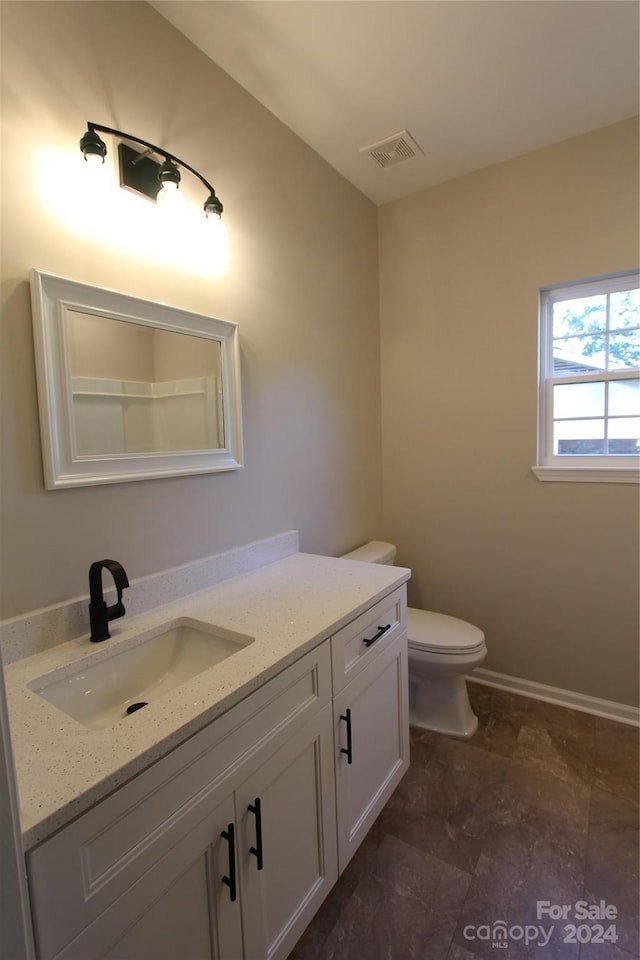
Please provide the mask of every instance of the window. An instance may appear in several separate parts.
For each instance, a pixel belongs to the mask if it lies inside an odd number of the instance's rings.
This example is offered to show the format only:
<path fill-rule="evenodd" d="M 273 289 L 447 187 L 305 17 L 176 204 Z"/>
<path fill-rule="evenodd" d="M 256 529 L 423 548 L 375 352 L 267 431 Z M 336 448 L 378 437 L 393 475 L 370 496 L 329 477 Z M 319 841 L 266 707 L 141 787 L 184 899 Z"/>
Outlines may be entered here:
<path fill-rule="evenodd" d="M 639 276 L 635 273 L 541 290 L 540 310 L 539 454 L 534 472 L 541 480 L 589 480 L 623 482 L 638 480 L 640 460 L 640 302 Z"/>

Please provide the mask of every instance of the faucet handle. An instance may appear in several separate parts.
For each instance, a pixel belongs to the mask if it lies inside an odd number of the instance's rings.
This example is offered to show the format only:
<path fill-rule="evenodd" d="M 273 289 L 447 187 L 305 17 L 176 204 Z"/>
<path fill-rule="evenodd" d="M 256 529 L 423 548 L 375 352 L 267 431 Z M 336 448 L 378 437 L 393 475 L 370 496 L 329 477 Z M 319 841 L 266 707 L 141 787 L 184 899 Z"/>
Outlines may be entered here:
<path fill-rule="evenodd" d="M 126 614 L 126 610 L 124 605 L 120 600 L 118 602 L 106 608 L 106 617 L 108 621 L 109 621 L 123 617 Z"/>

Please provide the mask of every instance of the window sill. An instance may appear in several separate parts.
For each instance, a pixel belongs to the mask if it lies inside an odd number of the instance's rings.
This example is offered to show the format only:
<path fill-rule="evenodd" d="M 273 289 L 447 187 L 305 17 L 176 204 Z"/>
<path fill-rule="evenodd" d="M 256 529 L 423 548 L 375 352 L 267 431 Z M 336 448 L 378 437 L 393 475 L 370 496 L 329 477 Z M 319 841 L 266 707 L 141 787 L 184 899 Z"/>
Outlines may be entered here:
<path fill-rule="evenodd" d="M 532 466 L 532 471 L 540 481 L 573 482 L 622 483 L 640 483 L 640 468 L 628 467 L 555 466 Z"/>

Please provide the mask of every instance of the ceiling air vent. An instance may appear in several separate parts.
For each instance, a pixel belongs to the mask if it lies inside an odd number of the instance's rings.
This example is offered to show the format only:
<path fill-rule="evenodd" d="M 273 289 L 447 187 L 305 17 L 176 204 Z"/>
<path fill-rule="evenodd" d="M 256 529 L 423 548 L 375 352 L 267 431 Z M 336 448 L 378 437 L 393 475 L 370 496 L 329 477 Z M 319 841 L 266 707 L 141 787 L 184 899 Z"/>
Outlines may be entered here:
<path fill-rule="evenodd" d="M 377 166 L 384 169 L 401 164 L 426 155 L 408 131 L 403 130 L 374 144 L 361 148 L 360 152 L 368 155 Z"/>

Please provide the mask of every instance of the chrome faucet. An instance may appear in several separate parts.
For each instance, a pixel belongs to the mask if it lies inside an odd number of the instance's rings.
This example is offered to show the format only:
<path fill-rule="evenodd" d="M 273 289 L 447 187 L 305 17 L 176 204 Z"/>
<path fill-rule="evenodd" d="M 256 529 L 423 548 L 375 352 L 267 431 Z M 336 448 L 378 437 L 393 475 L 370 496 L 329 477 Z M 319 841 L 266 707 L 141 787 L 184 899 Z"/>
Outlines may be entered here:
<path fill-rule="evenodd" d="M 128 577 L 122 565 L 117 561 L 106 559 L 91 564 L 89 572 L 90 599 L 89 610 L 91 631 L 90 638 L 92 642 L 102 641 L 110 637 L 108 626 L 109 621 L 125 616 L 126 611 L 122 601 L 122 591 L 129 586 Z M 109 607 L 103 599 L 102 574 L 103 568 L 107 568 L 113 577 L 117 592 L 117 602 Z"/>

